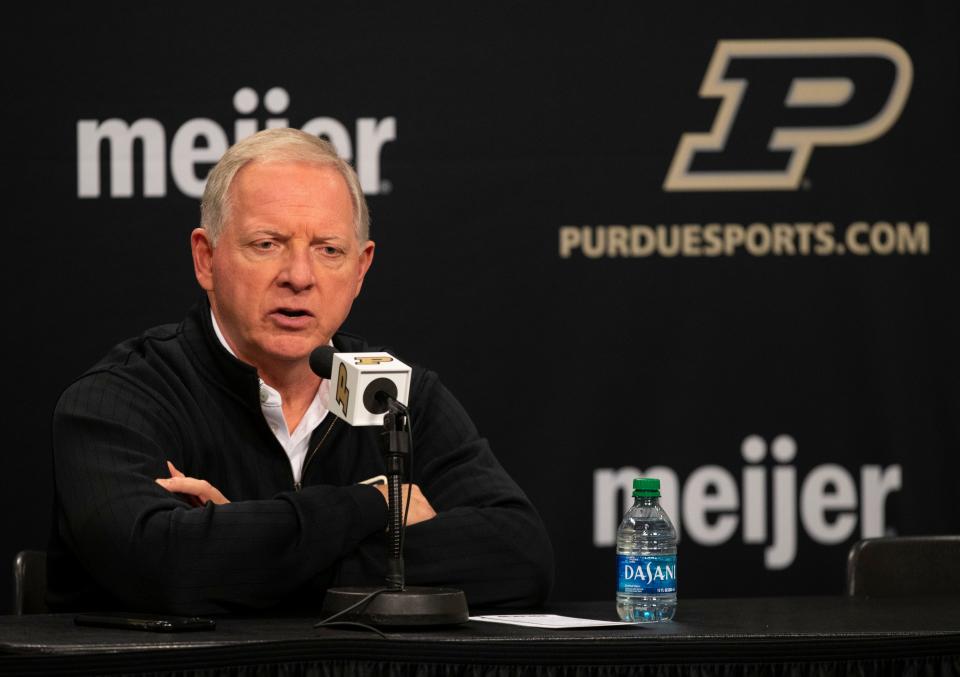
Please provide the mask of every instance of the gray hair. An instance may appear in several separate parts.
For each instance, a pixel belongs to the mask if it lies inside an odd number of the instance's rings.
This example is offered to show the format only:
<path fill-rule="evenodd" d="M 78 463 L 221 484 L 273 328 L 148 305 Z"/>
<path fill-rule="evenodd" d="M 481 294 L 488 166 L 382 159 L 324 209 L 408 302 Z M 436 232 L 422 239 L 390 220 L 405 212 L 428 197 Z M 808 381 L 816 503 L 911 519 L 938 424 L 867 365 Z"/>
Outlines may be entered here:
<path fill-rule="evenodd" d="M 231 205 L 230 187 L 237 172 L 250 162 L 303 162 L 332 167 L 340 173 L 346 182 L 352 200 L 355 232 L 361 245 L 369 239 L 369 214 L 364 195 L 357 176 L 351 165 L 338 156 L 334 147 L 330 142 L 297 129 L 281 128 L 263 130 L 238 142 L 228 149 L 209 174 L 201 201 L 201 225 L 208 233 L 212 243 L 216 244 L 230 215 Z"/>

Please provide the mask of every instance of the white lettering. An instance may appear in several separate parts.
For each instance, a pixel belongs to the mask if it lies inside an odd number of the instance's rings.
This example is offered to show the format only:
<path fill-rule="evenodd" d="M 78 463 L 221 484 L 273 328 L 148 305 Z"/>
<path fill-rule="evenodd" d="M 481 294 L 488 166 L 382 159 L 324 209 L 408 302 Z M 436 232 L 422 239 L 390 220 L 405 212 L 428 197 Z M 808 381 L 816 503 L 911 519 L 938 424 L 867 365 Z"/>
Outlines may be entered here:
<path fill-rule="evenodd" d="M 115 118 L 101 121 L 84 119 L 77 122 L 77 191 L 80 198 L 96 198 L 101 196 L 101 150 L 105 141 L 109 148 L 110 198 L 134 197 L 135 143 L 142 147 L 143 183 L 142 194 L 146 197 L 164 197 L 167 191 L 166 178 L 167 157 L 165 128 L 157 119 L 143 118 L 131 123 Z M 397 139 L 397 122 L 395 117 L 356 119 L 355 144 L 346 125 L 335 118 L 318 116 L 307 120 L 302 127 L 302 131 L 329 139 L 341 157 L 348 162 L 356 160 L 355 165 L 363 192 L 375 195 L 389 189 L 387 182 L 381 182 L 381 156 L 384 145 Z M 196 117 L 185 121 L 173 134 L 169 151 L 169 163 L 176 188 L 189 197 L 200 197 L 206 178 L 204 172 L 197 172 L 197 165 L 215 163 L 230 145 L 225 127 L 210 118 Z M 233 107 L 240 117 L 233 121 L 234 142 L 245 139 L 258 131 L 258 119 L 250 116 L 262 102 L 253 88 L 242 87 L 233 96 Z M 286 112 L 291 98 L 284 88 L 274 87 L 267 91 L 262 103 L 269 114 L 280 115 Z M 291 126 L 288 117 L 268 117 L 263 126 L 270 129 Z"/>
<path fill-rule="evenodd" d="M 368 194 L 377 194 L 381 193 L 380 178 L 380 158 L 383 145 L 396 139 L 396 120 L 393 116 L 378 121 L 374 118 L 360 118 L 357 122 L 356 132 L 358 149 L 357 172 L 363 191 Z"/>
<path fill-rule="evenodd" d="M 302 126 L 302 131 L 320 137 L 325 137 L 335 148 L 339 156 L 348 162 L 352 160 L 353 154 L 352 144 L 349 133 L 346 127 L 336 119 L 328 117 L 315 117 Z"/>
<path fill-rule="evenodd" d="M 628 466 L 616 470 L 605 468 L 594 470 L 594 518 L 593 541 L 596 547 L 613 546 L 616 542 L 616 529 L 622 517 L 633 504 L 632 485 L 634 479 L 640 477 L 650 477 L 659 479 L 661 486 L 661 506 L 671 519 L 680 538 L 680 522 L 676 519 L 679 496 L 679 483 L 676 473 L 671 469 L 661 466 L 651 466 L 645 473 L 637 468 Z"/>
<path fill-rule="evenodd" d="M 124 198 L 133 197 L 133 166 L 134 142 L 139 140 L 142 146 L 143 158 L 143 190 L 146 197 L 161 197 L 166 193 L 165 134 L 162 125 L 156 119 L 141 119 L 130 125 L 116 118 L 99 123 L 95 120 L 79 120 L 77 128 L 78 197 L 93 198 L 101 196 L 100 173 L 100 151 L 102 142 L 106 140 L 110 149 L 110 196 Z"/>
<path fill-rule="evenodd" d="M 708 523 L 707 514 L 713 512 L 726 512 L 738 509 L 739 497 L 734 479 L 730 473 L 720 466 L 708 465 L 696 469 L 685 482 L 683 500 L 683 516 L 686 530 L 695 541 L 704 545 L 717 545 L 729 539 L 738 526 L 738 517 L 732 514 L 720 515 L 713 524 Z"/>
<path fill-rule="evenodd" d="M 174 181 L 181 192 L 188 196 L 198 198 L 202 195 L 205 185 L 206 171 L 203 178 L 197 177 L 196 168 L 197 163 L 215 164 L 228 148 L 228 140 L 222 128 L 211 119 L 199 118 L 186 122 L 176 133 L 171 144 L 171 171 Z M 196 141 L 202 137 L 205 141 L 204 145 L 198 146 Z"/>
<path fill-rule="evenodd" d="M 796 467 L 792 464 L 797 454 L 797 442 L 789 435 L 778 435 L 769 446 L 770 456 L 776 464 L 769 473 L 761 463 L 767 458 L 767 443 L 758 435 L 749 435 L 742 441 L 741 454 L 748 466 L 742 469 L 742 507 L 733 474 L 721 466 L 709 465 L 694 469 L 687 478 L 681 492 L 676 472 L 664 466 L 652 466 L 644 472 L 634 467 L 594 470 L 594 543 L 598 548 L 615 544 L 617 523 L 632 504 L 632 480 L 642 476 L 660 478 L 662 506 L 674 522 L 680 535 L 677 506 L 681 504 L 684 523 L 691 538 L 698 544 L 712 546 L 728 541 L 736 531 L 741 518 L 743 543 L 767 543 L 769 520 L 772 540 L 763 550 L 766 569 L 777 570 L 789 567 L 796 557 L 798 521 L 813 541 L 824 544 L 838 544 L 851 537 L 856 528 L 858 492 L 854 474 L 836 463 L 815 466 L 804 479 L 799 494 Z M 903 488 L 901 465 L 888 466 L 866 465 L 860 469 L 859 515 L 863 539 L 886 534 L 886 501 L 890 494 Z M 768 517 L 766 478 L 769 474 L 772 490 Z M 662 575 L 671 576 L 675 573 L 666 568 Z M 642 577 L 643 571 L 633 573 Z"/>
<path fill-rule="evenodd" d="M 639 469 L 627 466 L 616 470 L 605 468 L 594 470 L 594 519 L 593 542 L 596 547 L 613 546 L 616 542 L 616 529 L 622 516 L 628 508 L 620 508 L 624 504 L 630 505 L 633 479 L 643 476 Z M 624 497 L 621 501 L 617 500 L 620 495 Z"/>
<path fill-rule="evenodd" d="M 835 464 L 826 464 L 815 467 L 805 479 L 801 491 L 801 519 L 808 534 L 818 542 L 826 544 L 840 543 L 848 538 L 856 527 L 857 518 L 855 510 L 857 503 L 856 489 L 852 477 L 844 468 Z M 847 511 L 839 514 L 831 524 L 824 514 L 829 510 Z"/>
<path fill-rule="evenodd" d="M 772 545 L 764 550 L 766 568 L 774 570 L 785 568 L 793 562 L 796 552 L 796 469 L 792 466 L 776 466 L 773 472 L 773 524 L 774 540 Z M 794 459 L 796 452 L 796 444 L 792 437 L 784 434 L 774 439 L 771 445 L 771 454 L 779 463 L 788 463 Z"/>
<path fill-rule="evenodd" d="M 902 489 L 902 473 L 900 464 L 896 464 L 883 469 L 877 465 L 865 465 L 861 470 L 861 530 L 863 538 L 881 537 L 885 535 L 885 509 L 886 499 L 889 493 Z"/>
<path fill-rule="evenodd" d="M 764 543 L 767 537 L 766 524 L 766 469 L 761 466 L 744 467 L 742 472 L 743 492 L 743 539 L 745 543 Z M 766 441 L 756 435 L 751 435 L 744 439 L 741 448 L 741 453 L 744 460 L 750 463 L 759 463 L 765 459 L 767 451 Z"/>
<path fill-rule="evenodd" d="M 652 466 L 646 469 L 646 474 L 637 476 L 649 477 L 659 479 L 661 492 L 660 505 L 671 520 L 677 532 L 678 543 L 682 540 L 681 533 L 682 520 L 679 506 L 681 493 L 679 480 L 675 471 L 665 466 Z"/>

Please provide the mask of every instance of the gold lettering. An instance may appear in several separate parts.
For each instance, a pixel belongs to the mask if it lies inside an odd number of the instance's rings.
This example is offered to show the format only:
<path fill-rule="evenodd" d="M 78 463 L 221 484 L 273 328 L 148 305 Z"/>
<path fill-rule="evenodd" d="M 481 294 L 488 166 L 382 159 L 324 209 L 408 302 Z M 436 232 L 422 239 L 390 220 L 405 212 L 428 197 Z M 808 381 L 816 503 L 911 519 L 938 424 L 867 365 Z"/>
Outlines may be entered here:
<path fill-rule="evenodd" d="M 385 356 L 376 356 L 358 357 L 354 358 L 355 362 L 355 365 L 375 365 L 387 362 L 393 361 L 392 357 L 384 355 Z"/>

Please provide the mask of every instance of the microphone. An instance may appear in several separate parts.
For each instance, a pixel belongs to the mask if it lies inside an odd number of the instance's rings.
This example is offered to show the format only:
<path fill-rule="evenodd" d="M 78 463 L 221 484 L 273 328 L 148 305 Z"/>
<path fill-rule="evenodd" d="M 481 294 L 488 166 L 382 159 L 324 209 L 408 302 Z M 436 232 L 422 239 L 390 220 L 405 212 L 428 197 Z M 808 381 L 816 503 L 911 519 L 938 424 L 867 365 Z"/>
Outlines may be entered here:
<path fill-rule="evenodd" d="M 388 411 L 391 400 L 405 406 L 408 402 L 412 368 L 386 352 L 339 353 L 331 346 L 320 346 L 311 353 L 309 363 L 314 373 L 326 380 L 328 391 L 328 406 L 333 413 L 352 426 L 364 426 L 383 425 L 384 414 Z"/>
<path fill-rule="evenodd" d="M 428 626 L 462 624 L 468 621 L 469 615 L 465 594 L 456 588 L 406 587 L 403 556 L 403 534 L 405 527 L 401 505 L 404 469 L 412 444 L 407 407 L 412 369 L 388 353 L 338 353 L 332 346 L 321 346 L 311 353 L 309 361 L 312 370 L 327 382 L 329 408 L 334 414 L 353 426 L 382 425 L 380 440 L 387 473 L 388 527 L 388 549 L 386 565 L 386 587 L 341 587 L 328 589 L 324 597 L 323 612 L 328 617 L 314 626 L 319 627 L 339 618 L 383 626 Z"/>

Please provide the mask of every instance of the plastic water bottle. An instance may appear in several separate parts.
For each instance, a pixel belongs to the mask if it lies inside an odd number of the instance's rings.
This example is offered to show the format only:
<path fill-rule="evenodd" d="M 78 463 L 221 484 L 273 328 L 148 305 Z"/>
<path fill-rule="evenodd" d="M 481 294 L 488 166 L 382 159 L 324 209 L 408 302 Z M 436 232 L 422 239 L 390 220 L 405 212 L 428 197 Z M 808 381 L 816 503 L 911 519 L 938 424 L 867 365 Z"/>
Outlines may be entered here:
<path fill-rule="evenodd" d="M 656 622 L 672 620 L 676 609 L 676 531 L 671 521 L 659 504 L 660 480 L 653 478 L 636 478 L 633 483 L 635 503 L 625 515 L 618 529 L 617 544 L 618 587 L 616 597 L 617 612 L 622 620 L 636 622 Z"/>

